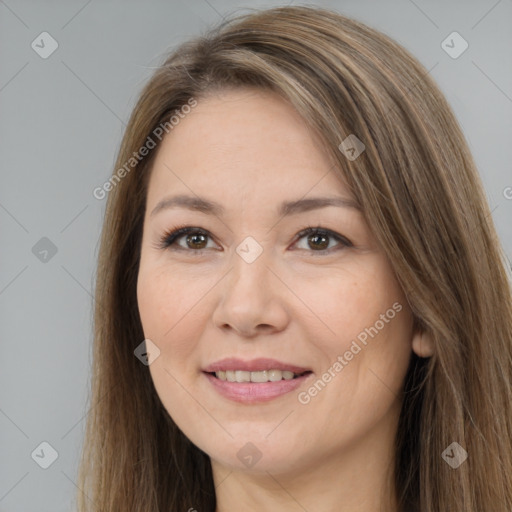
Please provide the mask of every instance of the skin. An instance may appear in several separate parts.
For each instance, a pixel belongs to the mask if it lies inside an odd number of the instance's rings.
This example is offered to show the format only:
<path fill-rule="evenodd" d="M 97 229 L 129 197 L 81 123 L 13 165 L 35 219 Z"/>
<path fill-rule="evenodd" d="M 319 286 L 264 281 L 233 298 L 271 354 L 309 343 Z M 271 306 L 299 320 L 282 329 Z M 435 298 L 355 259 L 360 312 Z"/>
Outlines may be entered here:
<path fill-rule="evenodd" d="M 276 213 L 281 201 L 321 196 L 351 197 L 321 145 L 292 107 L 275 94 L 251 89 L 226 90 L 198 101 L 198 105 L 165 137 L 156 156 L 148 188 L 137 293 L 144 334 L 158 346 L 161 354 L 148 366 L 159 397 L 176 424 L 194 444 L 210 456 L 217 496 L 217 511 L 246 510 L 372 512 L 397 510 L 392 482 L 393 445 L 401 403 L 399 397 L 412 349 L 424 357 L 433 353 L 428 340 L 412 330 L 412 313 L 387 259 L 359 209 L 333 206 L 279 218 Z M 208 364 L 231 355 L 246 360 L 258 357 L 270 357 L 311 369 L 314 374 L 301 388 L 264 403 L 242 404 L 220 396 L 200 370 Z M 397 302 L 403 309 L 387 322 L 329 383 L 306 404 L 298 401 L 298 393 L 305 391 L 332 366 L 364 329 L 374 325 Z M 204 197 L 221 203 L 227 211 L 222 217 L 176 207 L 150 214 L 161 199 L 179 193 Z M 161 237 L 181 224 L 208 231 L 208 237 L 187 243 L 187 234 L 169 248 L 158 247 Z M 331 236 L 326 239 L 330 252 L 306 235 L 299 239 L 296 235 L 307 226 L 320 226 L 348 238 L 354 246 L 346 247 Z M 249 264 L 235 250 L 248 235 L 256 239 L 264 252 Z M 250 441 L 262 457 L 249 467 L 237 457 L 237 452 Z"/>

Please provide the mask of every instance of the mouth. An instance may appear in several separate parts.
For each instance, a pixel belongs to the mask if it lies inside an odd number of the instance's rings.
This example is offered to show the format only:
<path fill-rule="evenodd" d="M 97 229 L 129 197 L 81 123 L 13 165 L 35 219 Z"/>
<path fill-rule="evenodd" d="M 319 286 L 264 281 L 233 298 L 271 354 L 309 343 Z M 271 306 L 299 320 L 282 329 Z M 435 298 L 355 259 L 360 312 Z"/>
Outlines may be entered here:
<path fill-rule="evenodd" d="M 311 369 L 287 362 L 269 358 L 262 357 L 250 360 L 245 360 L 233 357 L 229 357 L 210 364 L 201 370 L 215 391 L 225 398 L 239 403 L 252 404 L 265 402 L 290 393 L 311 380 L 313 373 Z"/>
<path fill-rule="evenodd" d="M 209 372 L 204 372 L 219 380 L 235 383 L 245 383 L 249 382 L 254 383 L 258 383 L 277 382 L 283 380 L 292 380 L 311 374 L 312 372 L 308 370 L 297 373 L 287 370 L 272 369 L 268 370 L 254 371 L 232 370 Z"/>
<path fill-rule="evenodd" d="M 308 370 L 297 374 L 290 371 L 272 370 L 254 371 L 250 372 L 248 371 L 230 370 L 224 371 L 220 370 L 215 372 L 202 372 L 210 383 L 213 389 L 222 396 L 232 401 L 248 405 L 256 404 L 270 401 L 279 397 L 287 395 L 301 387 L 307 385 L 314 373 Z"/>

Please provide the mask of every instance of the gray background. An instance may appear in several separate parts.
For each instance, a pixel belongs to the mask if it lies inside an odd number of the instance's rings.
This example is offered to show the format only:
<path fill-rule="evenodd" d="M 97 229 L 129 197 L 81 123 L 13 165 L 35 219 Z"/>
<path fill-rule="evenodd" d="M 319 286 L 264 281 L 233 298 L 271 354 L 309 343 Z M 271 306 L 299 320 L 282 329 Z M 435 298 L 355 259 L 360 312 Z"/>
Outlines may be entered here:
<path fill-rule="evenodd" d="M 87 412 L 90 362 L 93 278 L 105 200 L 94 199 L 92 191 L 110 177 L 121 135 L 139 91 L 166 52 L 178 43 L 201 32 L 231 12 L 248 7 L 269 7 L 288 3 L 252 1 L 249 5 L 234 0 L 114 1 L 0 1 L 0 152 L 1 164 L 0 213 L 1 252 L 0 283 L 1 332 L 0 379 L 0 512 L 57 512 L 74 510 L 76 470 Z M 336 9 L 386 33 L 410 50 L 430 71 L 456 112 L 477 162 L 502 243 L 512 260 L 512 200 L 504 197 L 512 182 L 511 158 L 512 154 L 512 0 L 451 1 L 401 0 L 369 1 L 341 0 L 310 3 Z M 470 46 L 457 60 L 450 57 L 440 45 L 453 30 L 459 32 Z M 58 42 L 58 49 L 44 60 L 30 45 L 45 30 Z M 38 445 L 46 440 L 58 453 L 57 459 L 45 470 L 38 463 L 51 462 L 49 449 Z"/>

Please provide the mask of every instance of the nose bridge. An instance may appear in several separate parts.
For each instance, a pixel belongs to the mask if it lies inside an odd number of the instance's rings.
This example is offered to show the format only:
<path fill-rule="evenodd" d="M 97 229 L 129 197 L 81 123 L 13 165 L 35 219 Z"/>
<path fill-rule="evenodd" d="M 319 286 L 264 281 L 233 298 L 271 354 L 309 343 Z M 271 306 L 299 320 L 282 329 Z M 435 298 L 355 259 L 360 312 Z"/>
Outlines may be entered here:
<path fill-rule="evenodd" d="M 236 253 L 245 264 L 250 265 L 259 260 L 263 260 L 268 259 L 269 249 L 264 250 L 262 243 L 258 242 L 253 236 L 246 236 L 238 245 L 236 248 Z"/>
<path fill-rule="evenodd" d="M 270 257 L 270 248 L 264 248 L 253 236 L 248 236 L 238 244 L 233 255 L 233 273 L 231 285 L 234 285 L 243 289 L 247 287 L 253 297 L 261 295 L 268 286 L 269 273 L 271 273 L 269 268 L 271 264 Z"/>
<path fill-rule="evenodd" d="M 247 237 L 236 248 L 236 253 L 234 253 L 230 272 L 222 287 L 221 295 L 214 314 L 214 322 L 220 327 L 228 325 L 240 333 L 250 334 L 260 325 L 269 326 L 280 330 L 286 323 L 286 311 L 276 293 L 276 289 L 273 282 L 276 278 L 272 271 L 271 251 L 263 248 L 253 237 Z"/>

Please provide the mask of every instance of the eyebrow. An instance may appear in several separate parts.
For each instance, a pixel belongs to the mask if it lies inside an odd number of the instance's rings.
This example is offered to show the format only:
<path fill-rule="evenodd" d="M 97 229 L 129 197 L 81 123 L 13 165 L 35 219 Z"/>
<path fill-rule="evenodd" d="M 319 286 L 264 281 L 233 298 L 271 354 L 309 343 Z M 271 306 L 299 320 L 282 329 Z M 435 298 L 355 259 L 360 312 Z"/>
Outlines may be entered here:
<path fill-rule="evenodd" d="M 225 212 L 225 208 L 220 203 L 197 196 L 177 195 L 162 199 L 152 211 L 150 215 L 152 217 L 161 211 L 175 207 L 179 207 L 191 210 L 222 217 Z M 361 211 L 360 207 L 355 201 L 336 196 L 332 197 L 316 197 L 283 202 L 280 206 L 278 212 L 279 217 L 288 216 L 326 207 L 332 206 L 350 208 Z"/>

